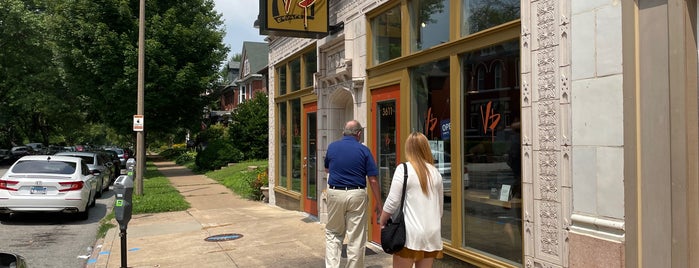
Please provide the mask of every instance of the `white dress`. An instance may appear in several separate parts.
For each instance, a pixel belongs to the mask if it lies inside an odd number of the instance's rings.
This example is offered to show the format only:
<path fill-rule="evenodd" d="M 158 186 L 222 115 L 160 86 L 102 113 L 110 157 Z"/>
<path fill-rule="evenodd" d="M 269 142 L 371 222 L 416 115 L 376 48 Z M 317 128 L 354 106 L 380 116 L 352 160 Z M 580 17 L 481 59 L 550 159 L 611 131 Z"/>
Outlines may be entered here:
<path fill-rule="evenodd" d="M 442 250 L 443 246 L 441 235 L 441 219 L 443 212 L 443 187 L 441 175 L 433 165 L 427 164 L 428 169 L 431 177 L 428 181 L 428 196 L 422 192 L 416 171 L 408 161 L 407 163 L 408 173 L 407 188 L 404 207 L 403 210 L 406 227 L 406 242 L 405 247 L 409 249 L 428 252 Z M 383 210 L 395 216 L 400 205 L 404 178 L 404 170 L 402 162 L 396 169 L 392 179 L 389 193 L 384 204 Z"/>

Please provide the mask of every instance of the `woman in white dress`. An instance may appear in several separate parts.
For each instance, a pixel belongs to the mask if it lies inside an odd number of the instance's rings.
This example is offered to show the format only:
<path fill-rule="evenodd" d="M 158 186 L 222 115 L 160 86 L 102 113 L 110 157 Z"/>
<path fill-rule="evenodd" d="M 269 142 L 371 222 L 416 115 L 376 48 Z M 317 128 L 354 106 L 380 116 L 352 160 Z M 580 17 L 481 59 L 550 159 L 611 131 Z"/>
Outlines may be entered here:
<path fill-rule="evenodd" d="M 404 267 L 413 267 L 413 263 L 416 268 L 432 267 L 435 258 L 442 258 L 441 219 L 443 211 L 443 187 L 441 174 L 433 164 L 433 156 L 427 138 L 421 133 L 413 131 L 407 139 L 405 145 L 405 151 L 408 162 L 407 167 L 408 176 L 405 200 L 403 211 L 406 228 L 406 243 L 403 249 L 393 254 L 393 267 L 399 268 Z M 389 217 L 395 214 L 400 206 L 405 171 L 401 163 L 396 169 L 392 179 L 390 190 L 385 202 L 379 221 L 383 229 Z"/>

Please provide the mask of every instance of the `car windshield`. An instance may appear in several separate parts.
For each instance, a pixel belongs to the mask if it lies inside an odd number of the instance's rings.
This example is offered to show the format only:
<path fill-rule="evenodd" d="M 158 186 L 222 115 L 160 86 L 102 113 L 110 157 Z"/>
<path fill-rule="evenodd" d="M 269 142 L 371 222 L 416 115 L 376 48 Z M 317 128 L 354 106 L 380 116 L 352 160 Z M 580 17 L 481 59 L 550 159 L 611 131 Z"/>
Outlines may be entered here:
<path fill-rule="evenodd" d="M 65 174 L 67 175 L 75 173 L 76 167 L 76 163 L 74 162 L 52 161 L 40 160 L 28 160 L 22 161 L 16 163 L 11 172 L 18 174 L 23 173 L 34 173 L 57 174 Z"/>

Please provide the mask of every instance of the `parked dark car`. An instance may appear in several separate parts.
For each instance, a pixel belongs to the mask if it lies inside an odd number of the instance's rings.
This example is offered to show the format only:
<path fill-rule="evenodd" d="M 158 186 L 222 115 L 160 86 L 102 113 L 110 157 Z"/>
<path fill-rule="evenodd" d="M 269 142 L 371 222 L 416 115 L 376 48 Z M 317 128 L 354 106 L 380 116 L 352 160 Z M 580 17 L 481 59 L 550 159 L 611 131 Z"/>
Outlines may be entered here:
<path fill-rule="evenodd" d="M 16 147 L 12 147 L 11 151 L 12 159 L 15 160 L 27 155 L 33 155 L 36 153 L 35 152 L 31 147 L 25 146 L 14 146 Z"/>
<path fill-rule="evenodd" d="M 121 176 L 121 162 L 117 152 L 116 152 L 112 150 L 104 150 L 100 152 L 103 153 L 113 164 L 113 174 L 111 182 L 113 183 L 120 174 Z"/>
<path fill-rule="evenodd" d="M 108 147 L 103 150 L 113 151 L 116 152 L 117 155 L 119 160 L 119 164 L 122 169 L 126 167 L 126 162 L 131 156 L 129 152 L 125 149 L 114 147 Z"/>
<path fill-rule="evenodd" d="M 11 161 L 12 155 L 12 154 L 9 149 L 0 149 L 0 164 L 7 164 Z"/>

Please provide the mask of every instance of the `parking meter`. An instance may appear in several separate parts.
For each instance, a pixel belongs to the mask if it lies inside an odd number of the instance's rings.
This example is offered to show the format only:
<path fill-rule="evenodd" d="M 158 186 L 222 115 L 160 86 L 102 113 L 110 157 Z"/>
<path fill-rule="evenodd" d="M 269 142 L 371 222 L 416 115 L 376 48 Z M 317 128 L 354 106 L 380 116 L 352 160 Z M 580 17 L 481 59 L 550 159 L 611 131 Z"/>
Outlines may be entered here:
<path fill-rule="evenodd" d="M 115 218 L 119 224 L 120 228 L 121 248 L 121 268 L 126 268 L 127 266 L 126 233 L 127 225 L 131 218 L 132 214 L 133 175 L 133 166 L 129 167 L 128 175 L 122 175 L 118 177 L 114 183 L 115 201 L 114 211 L 115 213 Z"/>
<path fill-rule="evenodd" d="M 127 174 L 133 178 L 134 175 L 133 172 L 135 168 L 136 164 L 136 159 L 134 158 L 129 158 L 126 163 L 127 173 Z"/>
<path fill-rule="evenodd" d="M 120 175 L 114 183 L 115 199 L 115 204 L 114 209 L 115 213 L 115 217 L 120 226 L 120 230 L 125 230 L 131 218 L 132 214 L 132 205 L 133 185 L 133 181 L 132 176 L 124 175 Z"/>

